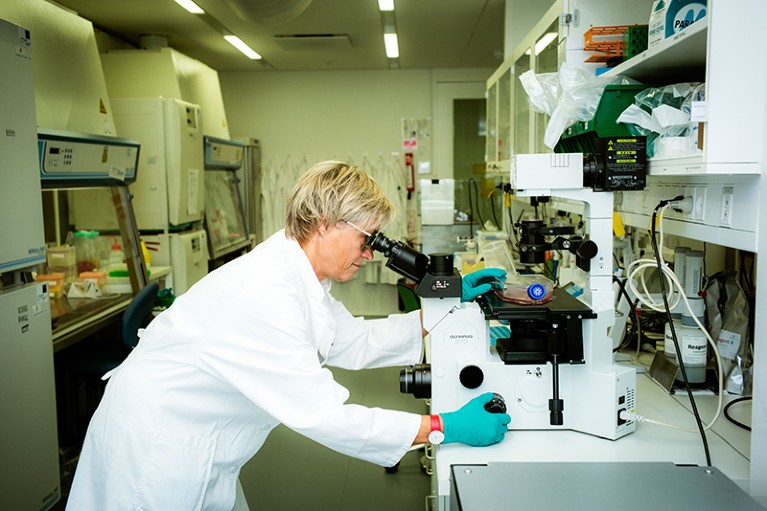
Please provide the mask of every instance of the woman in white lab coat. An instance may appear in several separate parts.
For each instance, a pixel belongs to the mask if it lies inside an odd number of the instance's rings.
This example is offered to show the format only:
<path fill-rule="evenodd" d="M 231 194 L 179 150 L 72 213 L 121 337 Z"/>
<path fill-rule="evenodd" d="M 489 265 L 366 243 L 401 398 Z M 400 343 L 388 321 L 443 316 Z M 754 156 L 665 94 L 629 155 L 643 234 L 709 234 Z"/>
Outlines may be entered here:
<path fill-rule="evenodd" d="M 345 281 L 354 277 L 362 260 L 373 258 L 365 236 L 350 224 L 371 232 L 388 223 L 394 214 L 392 206 L 371 178 L 355 167 L 338 162 L 322 162 L 302 176 L 288 199 L 285 227 L 245 255 L 207 275 L 150 324 L 127 360 L 112 372 L 104 396 L 90 423 L 68 502 L 69 510 L 219 510 L 248 509 L 237 479 L 241 468 L 261 447 L 270 431 L 280 423 L 334 450 L 387 467 L 395 465 L 412 444 L 426 442 L 431 430 L 444 430 L 445 440 L 484 446 L 501 440 L 510 419 L 506 414 L 489 414 L 481 407 L 491 396 L 480 396 L 457 411 L 432 417 L 345 403 L 350 393 L 335 381 L 325 365 L 354 369 L 413 364 L 421 361 L 423 332 L 418 311 L 375 320 L 356 319 L 330 295 L 330 280 Z M 464 284 L 470 298 L 489 289 Z"/>

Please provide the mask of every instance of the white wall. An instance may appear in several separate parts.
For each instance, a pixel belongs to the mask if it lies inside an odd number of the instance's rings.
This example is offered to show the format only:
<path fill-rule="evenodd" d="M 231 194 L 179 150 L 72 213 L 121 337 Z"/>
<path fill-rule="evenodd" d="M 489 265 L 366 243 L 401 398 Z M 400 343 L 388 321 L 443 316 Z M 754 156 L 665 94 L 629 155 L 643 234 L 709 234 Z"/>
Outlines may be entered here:
<path fill-rule="evenodd" d="M 332 72 L 243 72 L 221 73 L 220 78 L 225 106 L 228 113 L 231 134 L 236 137 L 247 136 L 258 138 L 261 142 L 263 162 L 267 162 L 274 158 L 307 156 L 311 159 L 346 158 L 350 156 L 359 162 L 365 154 L 371 157 L 401 151 L 400 125 L 402 117 L 426 117 L 430 115 L 431 103 L 431 84 L 429 71 L 384 71 L 350 72 L 336 71 Z"/>
<path fill-rule="evenodd" d="M 311 159 L 352 157 L 358 163 L 365 155 L 372 157 L 402 152 L 401 118 L 432 118 L 432 124 L 439 121 L 435 119 L 433 100 L 436 83 L 454 81 L 476 81 L 484 83 L 493 70 L 487 69 L 470 70 L 410 70 L 303 72 L 221 72 L 220 81 L 232 137 L 253 136 L 261 141 L 264 163 L 276 158 L 307 156 Z M 423 158 L 431 158 L 431 154 L 422 154 Z"/>
<path fill-rule="evenodd" d="M 522 40 L 557 0 L 539 0 L 535 1 L 525 0 L 506 0 L 505 13 L 504 48 L 504 59 L 509 58 L 514 50 L 522 41 Z"/>
<path fill-rule="evenodd" d="M 382 155 L 388 159 L 393 153 L 402 154 L 402 118 L 432 118 L 432 126 L 441 121 L 435 113 L 435 91 L 438 83 L 454 81 L 476 81 L 484 83 L 491 73 L 490 69 L 472 70 L 410 70 L 303 72 L 221 72 L 220 81 L 231 135 L 235 138 L 252 137 L 260 140 L 262 153 L 262 168 L 268 169 L 273 162 L 282 162 L 289 157 L 295 163 L 306 157 L 309 163 L 332 158 L 361 163 L 364 157 L 374 160 Z M 365 284 L 362 278 L 345 284 L 334 284 L 333 292 L 354 314 L 381 315 L 396 312 L 397 296 L 394 286 Z M 432 143 L 425 143 L 420 146 L 422 152 L 416 154 L 416 159 L 433 161 Z M 432 168 L 431 175 L 437 175 L 438 169 Z"/>

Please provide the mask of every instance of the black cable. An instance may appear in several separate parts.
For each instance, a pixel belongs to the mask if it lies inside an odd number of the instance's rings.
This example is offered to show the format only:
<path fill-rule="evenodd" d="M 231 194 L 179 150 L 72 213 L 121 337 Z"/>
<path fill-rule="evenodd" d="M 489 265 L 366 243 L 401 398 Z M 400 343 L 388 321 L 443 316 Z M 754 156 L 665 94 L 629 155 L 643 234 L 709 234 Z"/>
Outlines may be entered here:
<path fill-rule="evenodd" d="M 496 188 L 495 189 L 494 187 L 489 196 L 489 198 L 491 206 L 492 215 L 496 226 L 500 229 L 501 227 L 497 217 L 496 210 L 494 202 L 494 196 Z"/>
<path fill-rule="evenodd" d="M 469 224 L 470 230 L 468 238 L 473 239 L 474 238 L 473 225 L 473 209 L 471 191 L 471 178 L 469 181 L 467 192 L 469 204 Z"/>
<path fill-rule="evenodd" d="M 473 188 L 475 203 L 476 201 L 476 206 L 477 216 L 479 220 L 480 230 L 484 225 L 484 220 L 481 214 L 481 210 L 479 200 L 478 187 L 476 182 L 473 177 L 468 180 L 469 195 L 470 199 L 470 204 L 471 206 L 472 188 Z"/>
<path fill-rule="evenodd" d="M 516 224 L 520 224 L 521 226 L 521 221 L 523 216 L 524 216 L 525 211 L 523 208 L 522 210 L 519 215 L 518 215 Z"/>
<path fill-rule="evenodd" d="M 651 234 L 650 238 L 652 247 L 656 261 L 660 287 L 667 319 L 670 329 L 685 387 L 702 441 L 705 453 L 707 466 L 711 466 L 711 458 L 705 430 L 690 386 L 679 343 L 673 323 L 665 286 L 665 280 L 662 271 L 663 265 L 657 243 L 656 238 L 656 220 L 658 211 L 666 206 L 669 202 L 683 200 L 684 196 L 679 196 L 673 199 L 660 201 L 653 211 L 651 221 Z"/>
<path fill-rule="evenodd" d="M 639 325 L 639 315 L 637 309 L 638 299 L 632 304 L 630 297 L 627 292 L 625 288 L 626 280 L 622 280 L 615 276 L 612 277 L 613 282 L 618 283 L 619 287 L 620 295 L 625 298 L 632 312 L 637 325 Z M 616 352 L 623 348 L 623 342 L 622 344 L 612 350 Z M 641 350 L 641 338 L 637 341 L 640 345 Z M 620 298 L 617 305 L 620 303 Z M 630 343 L 624 343 L 627 345 Z"/>
<path fill-rule="evenodd" d="M 509 205 L 507 209 L 509 220 L 509 226 L 515 242 L 515 247 L 517 241 L 518 243 L 518 238 L 515 226 L 513 215 L 513 200 L 509 200 Z"/>
<path fill-rule="evenodd" d="M 753 429 L 749 426 L 735 419 L 729 415 L 729 408 L 738 403 L 747 401 L 752 400 L 752 396 L 746 396 L 735 399 L 726 405 L 723 410 L 724 416 L 731 422 L 735 425 L 747 431 L 751 431 Z"/>
<path fill-rule="evenodd" d="M 754 263 L 752 258 L 751 269 L 747 268 L 746 255 L 745 251 L 740 251 L 741 269 L 739 273 L 740 278 L 741 282 L 741 286 L 746 290 L 750 297 L 751 295 L 752 297 L 754 288 L 752 279 L 753 275 Z"/>
<path fill-rule="evenodd" d="M 623 270 L 626 269 L 621 265 L 620 261 L 615 253 L 613 253 L 613 258 L 616 264 L 616 268 Z"/>
<path fill-rule="evenodd" d="M 707 249 L 707 243 L 703 242 L 702 275 L 703 283 L 702 281 L 701 289 L 706 289 L 709 280 L 707 271 L 706 267 Z"/>

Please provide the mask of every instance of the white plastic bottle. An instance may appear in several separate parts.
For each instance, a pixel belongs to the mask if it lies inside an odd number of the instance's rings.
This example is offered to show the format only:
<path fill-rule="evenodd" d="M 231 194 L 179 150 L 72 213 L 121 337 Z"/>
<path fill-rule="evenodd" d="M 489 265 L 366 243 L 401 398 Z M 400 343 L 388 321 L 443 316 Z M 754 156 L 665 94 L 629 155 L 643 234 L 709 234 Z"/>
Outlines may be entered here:
<path fill-rule="evenodd" d="M 707 351 L 708 347 L 707 339 L 704 333 L 696 324 L 689 311 L 685 310 L 680 320 L 674 320 L 674 327 L 680 348 L 689 383 L 703 383 L 706 379 Z M 679 365 L 677 354 L 671 333 L 670 324 L 665 325 L 664 354 L 674 361 L 675 365 Z M 703 324 L 704 318 L 704 306 L 702 297 L 688 300 L 698 320 Z M 681 369 L 676 374 L 676 380 L 682 381 Z"/>

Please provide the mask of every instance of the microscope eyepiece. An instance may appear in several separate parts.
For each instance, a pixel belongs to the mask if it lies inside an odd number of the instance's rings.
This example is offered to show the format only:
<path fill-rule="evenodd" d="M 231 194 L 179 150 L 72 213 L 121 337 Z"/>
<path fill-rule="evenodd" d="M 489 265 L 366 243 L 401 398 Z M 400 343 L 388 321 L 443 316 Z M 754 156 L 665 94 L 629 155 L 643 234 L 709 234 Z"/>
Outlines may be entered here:
<path fill-rule="evenodd" d="M 392 240 L 386 237 L 383 233 L 379 232 L 375 236 L 370 245 L 373 251 L 381 252 L 388 259 L 385 265 L 397 273 L 418 282 L 422 279 L 426 272 L 429 264 L 429 257 L 405 245 L 401 242 Z"/>

